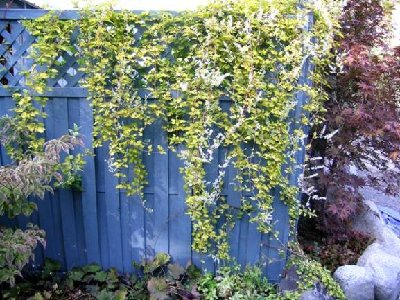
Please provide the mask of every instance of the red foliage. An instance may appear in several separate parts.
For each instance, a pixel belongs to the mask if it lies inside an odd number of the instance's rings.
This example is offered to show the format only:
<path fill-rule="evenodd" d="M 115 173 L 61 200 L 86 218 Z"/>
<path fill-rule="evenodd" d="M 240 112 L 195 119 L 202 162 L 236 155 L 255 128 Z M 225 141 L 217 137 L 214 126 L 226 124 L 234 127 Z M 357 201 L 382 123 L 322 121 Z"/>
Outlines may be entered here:
<path fill-rule="evenodd" d="M 328 163 L 315 183 L 322 194 L 328 194 L 327 203 L 319 206 L 322 218 L 320 224 L 323 230 L 335 238 L 348 237 L 350 230 L 348 225 L 363 203 L 357 188 L 366 185 L 371 185 L 387 193 L 397 193 L 399 188 L 397 180 L 399 176 L 398 171 L 387 171 L 388 160 L 400 168 L 400 124 L 398 107 L 400 91 L 400 48 L 391 49 L 388 44 L 389 28 L 384 15 L 384 10 L 379 0 L 348 0 L 340 20 L 342 27 L 342 37 L 338 39 L 339 48 L 338 53 L 343 65 L 334 77 L 332 98 L 327 103 L 326 126 L 330 132 L 338 132 L 329 140 L 314 140 L 312 146 L 312 155 L 323 156 Z M 348 171 L 351 164 L 362 170 L 377 170 L 365 178 L 360 178 Z"/>

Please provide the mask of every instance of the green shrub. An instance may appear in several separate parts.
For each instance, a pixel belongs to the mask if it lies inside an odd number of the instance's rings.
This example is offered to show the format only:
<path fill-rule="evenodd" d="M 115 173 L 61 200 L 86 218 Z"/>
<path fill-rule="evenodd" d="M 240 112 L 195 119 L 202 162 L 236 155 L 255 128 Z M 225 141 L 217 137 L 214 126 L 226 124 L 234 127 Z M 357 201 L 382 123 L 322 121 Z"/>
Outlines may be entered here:
<path fill-rule="evenodd" d="M 76 132 L 72 132 L 68 135 L 64 135 L 58 139 L 54 139 L 44 143 L 42 151 L 33 153 L 27 152 L 16 157 L 14 162 L 10 165 L 0 166 L 0 216 L 6 215 L 10 218 L 23 214 L 27 216 L 31 214 L 36 208 L 36 203 L 27 199 L 31 197 L 43 198 L 45 193 L 52 190 L 52 185 L 56 182 L 64 182 L 64 176 L 60 171 L 67 167 L 60 168 L 61 156 L 62 151 L 67 153 L 82 143 L 81 139 Z M 5 228 L 0 226 L 0 283 L 7 282 L 12 286 L 15 282 L 15 276 L 21 276 L 21 271 L 33 256 L 33 252 L 38 243 L 45 245 L 44 231 L 35 226 L 28 224 L 27 230 Z M 11 130 L 14 119 L 7 117 L 2 117 L 0 123 L 3 127 L 0 130 L 0 143 L 9 149 L 17 139 L 12 136 L 17 133 Z"/>

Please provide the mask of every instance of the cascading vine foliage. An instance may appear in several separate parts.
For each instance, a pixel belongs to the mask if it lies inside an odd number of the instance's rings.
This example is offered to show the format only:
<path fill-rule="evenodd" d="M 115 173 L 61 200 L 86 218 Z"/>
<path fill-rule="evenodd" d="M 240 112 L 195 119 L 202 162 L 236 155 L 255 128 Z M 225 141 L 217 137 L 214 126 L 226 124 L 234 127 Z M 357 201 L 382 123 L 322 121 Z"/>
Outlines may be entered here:
<path fill-rule="evenodd" d="M 75 49 L 71 41 L 71 36 L 76 28 L 75 23 L 71 20 L 60 22 L 56 27 L 48 25 L 59 20 L 57 15 L 50 13 L 36 22 L 34 27 L 30 22 L 25 22 L 25 24 L 33 35 L 40 35 L 40 38 L 30 52 L 30 57 L 34 62 L 31 68 L 19 72 L 24 76 L 24 84 L 26 88 L 20 89 L 13 93 L 13 98 L 16 102 L 14 110 L 15 114 L 12 118 L 6 118 L 7 124 L 3 124 L 2 133 L 9 138 L 2 140 L 10 156 L 16 163 L 43 151 L 45 144 L 45 140 L 43 134 L 45 130 L 43 119 L 46 118 L 45 108 L 47 103 L 47 99 L 44 94 L 48 89 L 48 80 L 57 76 L 59 71 L 59 67 L 63 65 L 64 61 L 60 58 L 63 52 L 74 53 Z M 62 162 L 56 165 L 64 176 L 55 182 L 55 186 L 68 188 L 81 189 L 81 180 L 78 174 L 81 170 L 84 164 L 83 155 L 79 154 L 72 155 L 67 153 Z M 77 133 L 78 127 L 70 129 Z"/>
<path fill-rule="evenodd" d="M 15 114 L 12 124 L 11 129 L 15 134 L 9 136 L 15 136 L 14 140 L 5 143 L 9 155 L 15 160 L 22 160 L 27 153 L 32 154 L 42 150 L 45 142 L 43 138 L 38 138 L 38 134 L 42 134 L 45 130 L 44 123 L 39 121 L 47 116 L 43 110 L 48 99 L 42 95 L 47 89 L 47 80 L 54 77 L 59 73 L 57 67 L 63 63 L 58 60 L 59 55 L 64 51 L 71 51 L 71 29 L 75 27 L 72 21 L 61 22 L 56 28 L 48 25 L 57 17 L 53 14 L 49 14 L 36 23 L 35 27 L 30 28 L 33 35 L 41 35 L 40 42 L 37 43 L 30 53 L 31 58 L 35 61 L 33 67 L 28 70 L 24 70 L 20 72 L 25 75 L 25 84 L 28 88 L 14 93 L 13 97 L 16 103 Z"/>
<path fill-rule="evenodd" d="M 274 197 L 278 195 L 288 206 L 293 225 L 299 211 L 298 188 L 289 184 L 289 178 L 295 167 L 294 155 L 304 143 L 304 127 L 308 122 L 308 115 L 321 109 L 322 101 L 326 99 L 325 80 L 336 25 L 329 9 L 330 3 L 322 1 L 300 4 L 294 0 L 217 1 L 199 10 L 172 15 L 167 13 L 153 15 L 114 10 L 110 7 L 82 10 L 79 20 L 61 20 L 55 12 L 24 24 L 37 38 L 33 51 L 35 77 L 25 83 L 39 93 L 44 91 L 47 80 L 57 73 L 57 59 L 63 51 L 78 56 L 80 65 L 86 75 L 81 84 L 88 89 L 93 110 L 95 146 L 108 146 L 110 156 L 108 164 L 119 178 L 119 186 L 128 193 L 142 196 L 147 175 L 142 159 L 143 155 L 155 151 L 166 152 L 162 147 L 152 149 L 151 144 L 143 138 L 145 128 L 156 122 L 161 122 L 168 133 L 169 150 L 176 151 L 184 163 L 182 170 L 185 184 L 187 211 L 193 222 L 193 249 L 223 259 L 229 258 L 228 235 L 233 215 L 229 213 L 229 205 L 221 194 L 227 168 L 232 165 L 238 172 L 233 185 L 244 194 L 252 196 L 241 198 L 241 212 L 247 213 L 262 233 L 273 233 L 272 206 Z M 42 116 L 34 106 L 35 100 L 26 92 L 15 96 L 21 111 L 30 114 L 26 122 L 39 123 L 37 117 Z M 292 123 L 298 93 L 307 93 L 309 100 L 298 123 Z M 210 179 L 206 171 L 208 165 L 215 162 L 219 148 L 225 154 L 220 158 L 217 175 Z M 298 81 L 305 71 L 314 82 L 311 86 Z M 41 124 L 28 133 L 34 135 L 43 131 Z M 304 66 L 311 61 L 314 67 L 306 71 Z M 315 24 L 309 29 L 311 14 Z M 76 42 L 70 43 L 73 35 Z M 39 103 L 45 105 L 43 98 Z"/>

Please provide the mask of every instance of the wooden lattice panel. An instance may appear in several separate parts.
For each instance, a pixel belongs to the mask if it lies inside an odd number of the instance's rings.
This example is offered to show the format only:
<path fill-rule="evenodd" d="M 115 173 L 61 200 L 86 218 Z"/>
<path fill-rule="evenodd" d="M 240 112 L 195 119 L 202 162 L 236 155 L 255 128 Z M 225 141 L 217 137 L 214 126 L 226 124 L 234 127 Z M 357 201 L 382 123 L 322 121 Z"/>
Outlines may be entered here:
<path fill-rule="evenodd" d="M 10 20 L 8 21 L 0 21 L 0 86 L 24 86 L 24 76 L 19 73 L 23 70 L 28 70 L 32 67 L 33 61 L 29 57 L 29 53 L 35 41 L 35 39 L 23 26 L 19 21 Z M 55 67 L 59 70 L 58 77 L 49 80 L 48 85 L 50 87 L 77 87 L 79 81 L 84 74 L 78 70 L 77 58 L 71 53 L 63 52 L 57 61 L 64 63 L 62 65 Z"/>
<path fill-rule="evenodd" d="M 33 44 L 34 38 L 28 34 L 22 25 L 16 21 L 0 21 L 0 81 L 2 85 L 15 86 L 20 85 L 19 81 L 23 78 L 19 73 L 23 65 L 28 64 L 26 56 L 28 48 Z"/>

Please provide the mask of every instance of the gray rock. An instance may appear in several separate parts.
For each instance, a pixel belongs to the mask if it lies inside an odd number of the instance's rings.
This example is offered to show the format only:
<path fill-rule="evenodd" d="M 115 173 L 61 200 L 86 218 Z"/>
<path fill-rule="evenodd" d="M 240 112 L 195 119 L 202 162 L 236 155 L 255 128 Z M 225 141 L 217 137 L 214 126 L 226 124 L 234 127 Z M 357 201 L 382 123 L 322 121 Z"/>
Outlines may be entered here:
<path fill-rule="evenodd" d="M 389 227 L 385 225 L 378 233 L 376 237 L 376 243 L 380 244 L 383 250 L 387 253 L 400 259 L 400 240 L 397 236 Z"/>
<path fill-rule="evenodd" d="M 300 300 L 329 300 L 333 299 L 333 298 L 326 295 L 322 293 L 315 290 L 311 290 L 303 293 L 299 299 Z"/>
<path fill-rule="evenodd" d="M 375 300 L 397 300 L 400 295 L 400 258 L 387 253 L 386 246 L 376 242 L 370 245 L 359 259 L 357 265 L 365 267 L 369 273 L 371 273 L 373 277 L 375 289 Z"/>
<path fill-rule="evenodd" d="M 307 291 L 303 293 L 299 299 L 300 300 L 325 300 L 324 295 L 314 290 L 310 290 L 312 291 Z"/>
<path fill-rule="evenodd" d="M 346 265 L 338 268 L 334 273 L 334 277 L 337 281 L 343 290 L 348 300 L 374 300 L 374 279 L 371 273 L 364 267 L 359 266 L 355 265 Z"/>
<path fill-rule="evenodd" d="M 376 239 L 385 226 L 385 224 L 381 216 L 380 212 L 375 203 L 371 201 L 364 201 L 365 206 L 362 212 L 359 214 L 357 216 L 353 222 L 353 229 L 363 233 Z"/>
<path fill-rule="evenodd" d="M 335 300 L 335 299 L 327 294 L 327 291 L 325 287 L 319 282 L 318 282 L 314 285 L 314 289 L 313 290 L 309 290 L 304 292 L 299 299 L 300 300 Z"/>
<path fill-rule="evenodd" d="M 386 253 L 400 258 L 400 240 L 392 230 L 387 226 L 382 218 L 379 210 L 373 202 L 369 201 L 365 201 L 366 207 L 364 211 L 354 220 L 353 224 L 353 228 L 358 231 L 362 232 L 370 236 L 375 239 L 375 241 L 381 245 Z"/>
<path fill-rule="evenodd" d="M 284 271 L 284 276 L 280 281 L 278 287 L 280 292 L 292 291 L 297 290 L 298 286 L 299 277 L 297 273 L 297 267 L 294 265 L 288 269 Z"/>
<path fill-rule="evenodd" d="M 381 191 L 378 190 L 370 186 L 364 186 L 359 189 L 360 192 L 365 200 L 369 200 L 375 203 L 376 205 L 381 206 L 387 207 L 400 212 L 400 197 L 396 196 L 390 196 Z"/>

